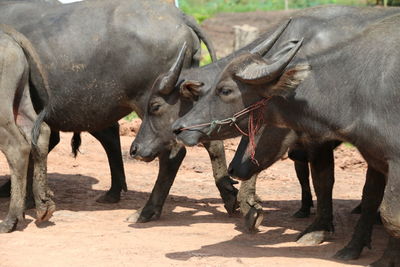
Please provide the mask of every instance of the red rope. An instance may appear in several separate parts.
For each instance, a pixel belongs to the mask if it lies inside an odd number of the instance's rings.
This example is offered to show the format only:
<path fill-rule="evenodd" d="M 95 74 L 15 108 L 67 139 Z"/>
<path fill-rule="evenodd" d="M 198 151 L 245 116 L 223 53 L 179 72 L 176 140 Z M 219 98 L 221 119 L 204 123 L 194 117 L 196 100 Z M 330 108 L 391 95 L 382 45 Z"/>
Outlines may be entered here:
<path fill-rule="evenodd" d="M 261 127 L 264 123 L 264 109 L 265 105 L 263 105 L 262 108 L 257 109 L 250 112 L 248 124 L 248 130 L 249 144 L 247 149 L 250 154 L 251 158 L 253 162 L 254 163 L 259 166 L 258 162 L 255 158 L 256 146 L 255 137 L 257 133 Z"/>

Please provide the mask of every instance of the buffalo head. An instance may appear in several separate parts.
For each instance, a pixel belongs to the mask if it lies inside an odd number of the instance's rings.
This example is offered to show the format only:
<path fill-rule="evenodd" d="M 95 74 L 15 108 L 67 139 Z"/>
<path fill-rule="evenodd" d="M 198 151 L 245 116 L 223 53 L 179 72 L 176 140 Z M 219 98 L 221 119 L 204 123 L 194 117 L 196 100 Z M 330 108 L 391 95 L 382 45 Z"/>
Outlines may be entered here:
<path fill-rule="evenodd" d="M 174 137 L 170 130 L 172 122 L 178 117 L 180 106 L 179 95 L 175 94 L 174 90 L 178 81 L 179 75 L 182 69 L 185 57 L 187 45 L 185 42 L 184 44 L 179 52 L 177 59 L 171 67 L 168 72 L 161 75 L 157 78 L 151 90 L 151 93 L 144 114 L 141 126 L 135 139 L 131 146 L 130 153 L 131 156 L 145 161 L 151 161 L 165 148 L 174 141 Z"/>
<path fill-rule="evenodd" d="M 292 40 L 285 42 L 283 46 L 274 54 L 267 59 L 263 58 L 279 37 L 283 30 L 278 31 L 265 41 L 247 53 L 242 54 L 234 58 L 224 69 L 211 90 L 203 97 L 198 102 L 188 113 L 176 121 L 173 126 L 173 131 L 179 139 L 188 145 L 194 145 L 203 140 L 218 139 L 222 139 L 237 136 L 238 133 L 232 124 L 218 127 L 215 131 L 211 127 L 220 120 L 233 117 L 233 115 L 265 97 L 271 97 L 278 96 L 286 98 L 293 94 L 297 86 L 307 75 L 309 71 L 309 66 L 305 64 L 298 64 L 294 63 L 290 64 L 302 45 L 302 40 Z M 239 128 L 246 129 L 248 120 L 244 117 L 234 122 Z"/>

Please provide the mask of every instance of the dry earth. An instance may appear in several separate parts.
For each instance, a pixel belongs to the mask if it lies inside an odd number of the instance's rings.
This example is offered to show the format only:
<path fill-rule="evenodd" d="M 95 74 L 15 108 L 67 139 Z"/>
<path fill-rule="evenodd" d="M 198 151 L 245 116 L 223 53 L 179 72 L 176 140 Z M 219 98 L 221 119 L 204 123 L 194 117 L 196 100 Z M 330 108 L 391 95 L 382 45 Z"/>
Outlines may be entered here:
<path fill-rule="evenodd" d="M 286 18 L 289 18 L 294 11 L 271 11 L 267 12 L 259 11 L 254 12 L 240 13 L 222 13 L 206 20 L 202 23 L 202 27 L 210 38 L 211 38 L 216 49 L 218 57 L 224 57 L 233 51 L 234 30 L 232 26 L 239 25 L 244 25 L 246 24 L 258 28 L 261 34 L 272 25 L 276 24 Z"/>
<path fill-rule="evenodd" d="M 336 179 L 334 191 L 334 211 L 336 231 L 330 240 L 318 246 L 302 246 L 294 242 L 298 233 L 311 223 L 315 216 L 305 219 L 296 219 L 291 216 L 300 205 L 300 188 L 296 179 L 292 162 L 288 159 L 280 161 L 259 176 L 258 193 L 262 198 L 266 215 L 259 232 L 255 234 L 245 233 L 241 216 L 229 217 L 225 212 L 214 183 L 207 153 L 200 147 L 190 147 L 166 203 L 161 219 L 144 224 L 130 224 L 123 221 L 126 217 L 144 205 L 149 196 L 158 171 L 158 162 L 145 163 L 132 160 L 126 155 L 132 140 L 131 128 L 136 129 L 137 125 L 124 123 L 122 142 L 129 191 L 123 194 L 120 204 L 96 204 L 95 199 L 106 191 L 111 183 L 106 156 L 98 142 L 89 135 L 83 134 L 82 152 L 77 159 L 72 158 L 69 146 L 71 134 L 62 134 L 62 141 L 49 156 L 49 174 L 50 186 L 54 190 L 57 210 L 49 222 L 41 225 L 35 225 L 32 210 L 27 212 L 26 219 L 14 233 L 0 235 L 0 266 L 195 266 L 332 266 L 365 265 L 377 259 L 382 253 L 388 237 L 381 225 L 375 226 L 372 244 L 373 250 L 365 249 L 360 260 L 340 263 L 330 257 L 349 240 L 358 215 L 350 215 L 350 210 L 358 204 L 365 176 L 365 164 L 354 148 L 341 146 L 336 150 Z M 233 25 L 249 24 L 261 28 L 290 14 L 283 12 L 253 12 L 245 14 L 222 14 L 206 21 L 203 26 L 214 42 L 220 56 L 226 55 L 232 47 Z M 0 155 L 0 185 L 7 179 L 8 169 L 5 159 Z M 232 158 L 238 140 L 227 140 L 228 161 Z M 8 208 L 8 199 L 0 199 L 0 215 L 3 219 Z"/>

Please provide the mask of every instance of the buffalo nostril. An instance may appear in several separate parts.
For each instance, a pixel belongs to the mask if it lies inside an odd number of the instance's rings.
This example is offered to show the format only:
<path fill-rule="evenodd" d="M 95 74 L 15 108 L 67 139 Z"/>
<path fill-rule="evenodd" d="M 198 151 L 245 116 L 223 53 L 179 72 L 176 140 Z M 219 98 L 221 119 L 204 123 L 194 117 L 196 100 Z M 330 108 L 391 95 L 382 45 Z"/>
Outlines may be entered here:
<path fill-rule="evenodd" d="M 138 150 L 138 145 L 136 144 L 132 144 L 130 149 L 130 153 L 131 157 L 135 157 Z"/>
<path fill-rule="evenodd" d="M 184 127 L 181 127 L 174 129 L 173 132 L 175 135 L 179 135 L 182 131 L 182 128 Z"/>

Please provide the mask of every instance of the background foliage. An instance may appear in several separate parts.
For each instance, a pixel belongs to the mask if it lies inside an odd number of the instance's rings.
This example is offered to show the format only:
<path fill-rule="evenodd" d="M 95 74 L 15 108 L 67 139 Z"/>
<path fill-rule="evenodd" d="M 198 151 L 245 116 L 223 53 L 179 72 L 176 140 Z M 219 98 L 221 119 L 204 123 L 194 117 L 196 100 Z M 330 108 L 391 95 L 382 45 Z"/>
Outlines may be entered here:
<path fill-rule="evenodd" d="M 197 19 L 199 23 L 217 13 L 224 12 L 246 12 L 260 10 L 281 10 L 285 8 L 285 0 L 179 0 L 180 7 L 184 12 L 193 16 Z M 378 3 L 383 4 L 383 0 L 288 0 L 290 10 L 291 9 L 296 9 L 310 7 L 318 5 L 328 4 L 351 5 L 356 5 L 360 6 L 365 5 L 375 5 Z M 400 5 L 400 0 L 388 0 L 388 5 Z"/>

